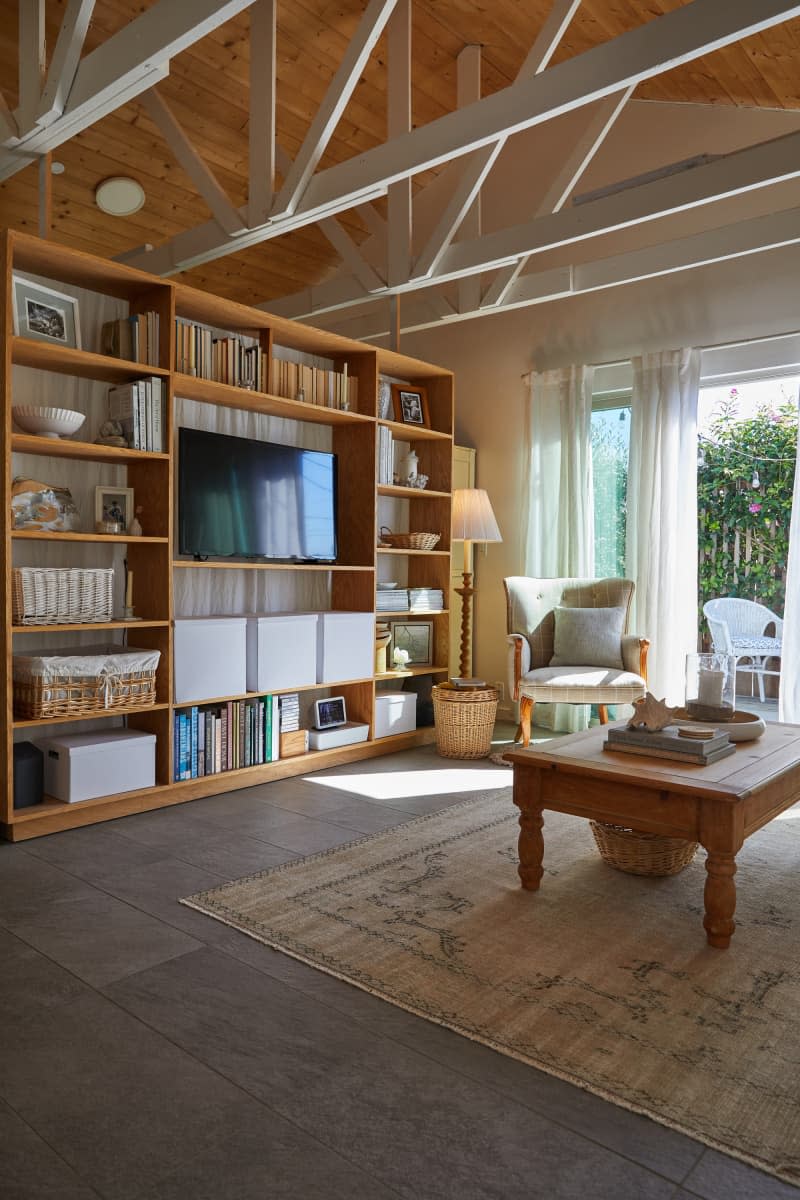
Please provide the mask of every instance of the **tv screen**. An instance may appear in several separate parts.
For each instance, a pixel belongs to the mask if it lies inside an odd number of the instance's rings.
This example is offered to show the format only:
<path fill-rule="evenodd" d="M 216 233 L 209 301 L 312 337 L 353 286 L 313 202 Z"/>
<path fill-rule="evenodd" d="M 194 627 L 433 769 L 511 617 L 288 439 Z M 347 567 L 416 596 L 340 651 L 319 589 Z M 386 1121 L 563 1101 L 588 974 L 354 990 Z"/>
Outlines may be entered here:
<path fill-rule="evenodd" d="M 305 562 L 334 562 L 337 554 L 336 527 L 336 458 L 334 454 L 186 428 L 179 429 L 179 551 L 198 557 L 233 557 Z"/>

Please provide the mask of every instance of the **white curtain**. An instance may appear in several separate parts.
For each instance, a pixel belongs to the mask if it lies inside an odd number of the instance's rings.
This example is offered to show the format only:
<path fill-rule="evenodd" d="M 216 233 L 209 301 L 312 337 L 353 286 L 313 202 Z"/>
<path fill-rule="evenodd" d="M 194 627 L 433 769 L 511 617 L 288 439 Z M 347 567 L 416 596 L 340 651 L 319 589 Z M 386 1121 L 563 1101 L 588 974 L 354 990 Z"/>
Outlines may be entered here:
<path fill-rule="evenodd" d="M 685 696 L 685 657 L 697 648 L 698 567 L 697 504 L 697 414 L 700 356 L 697 350 L 686 349 L 644 355 L 633 359 L 633 380 L 628 490 L 626 550 L 627 573 L 636 585 L 630 630 L 651 640 L 648 664 L 648 689 L 672 704 L 683 703 Z"/>
<path fill-rule="evenodd" d="M 591 458 L 591 416 L 593 367 L 574 366 L 563 369 L 531 374 L 525 428 L 526 497 L 523 558 L 525 574 L 543 577 L 588 577 L 594 574 L 593 504 Z"/>
<path fill-rule="evenodd" d="M 782 644 L 781 671 L 779 687 L 779 721 L 800 724 L 800 519 L 795 520 L 795 514 L 800 514 L 800 456 L 795 471 L 792 506 L 792 517 L 790 523 L 784 614 L 784 626 Z"/>

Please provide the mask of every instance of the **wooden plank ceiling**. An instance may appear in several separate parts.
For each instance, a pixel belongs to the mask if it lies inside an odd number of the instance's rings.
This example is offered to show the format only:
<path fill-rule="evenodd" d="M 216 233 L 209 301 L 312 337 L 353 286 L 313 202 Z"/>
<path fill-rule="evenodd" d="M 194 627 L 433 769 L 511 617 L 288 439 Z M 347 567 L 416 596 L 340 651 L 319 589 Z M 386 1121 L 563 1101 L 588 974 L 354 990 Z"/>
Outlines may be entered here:
<path fill-rule="evenodd" d="M 158 243 L 209 218 L 208 210 L 140 104 L 132 101 L 60 147 L 54 157 L 65 165 L 64 174 L 53 177 L 53 237 L 62 243 L 111 257 L 146 242 Z M 545 0 L 413 0 L 413 122 L 420 126 L 455 109 L 456 57 L 467 43 L 482 44 L 482 91 L 486 96 L 511 84 L 551 5 Z M 174 59 L 160 90 L 236 206 L 246 202 L 248 129 L 249 15 L 246 11 Z M 800 21 L 792 21 L 641 84 L 634 94 L 640 99 L 793 109 L 800 109 Z M 294 156 L 365 9 L 367 0 L 278 0 L 277 139 L 285 151 Z M 180 279 L 247 303 L 274 299 L 321 281 L 338 264 L 338 257 L 317 228 L 306 228 L 184 273 Z M 382 37 L 322 161 L 322 167 L 343 161 L 386 140 L 386 37 Z M 683 0 L 584 0 L 552 61 L 560 62 L 680 6 Z M 31 166 L 0 185 L 0 223 L 37 233 L 37 170 Z M 103 178 L 121 174 L 135 176 L 147 193 L 146 205 L 133 217 L 115 218 L 101 213 L 94 203 L 94 188 Z M 98 0 L 84 49 L 86 54 L 156 1 L 152 0 Z M 0 0 L 0 77 L 9 106 L 16 104 L 18 0 Z M 65 0 L 47 0 L 47 45 L 52 51 L 65 7 Z M 341 218 L 357 242 L 367 235 L 355 212 Z M 413 181 L 418 188 L 426 182 L 422 174 Z"/>

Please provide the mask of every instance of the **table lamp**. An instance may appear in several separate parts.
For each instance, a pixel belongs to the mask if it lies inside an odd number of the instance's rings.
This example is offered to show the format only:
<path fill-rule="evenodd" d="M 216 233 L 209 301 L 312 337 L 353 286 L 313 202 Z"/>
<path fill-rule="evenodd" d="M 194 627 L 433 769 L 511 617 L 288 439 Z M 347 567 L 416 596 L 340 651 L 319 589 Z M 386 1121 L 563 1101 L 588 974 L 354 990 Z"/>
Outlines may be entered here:
<path fill-rule="evenodd" d="M 453 495 L 452 540 L 464 541 L 464 565 L 462 586 L 454 589 L 462 598 L 460 658 L 460 675 L 467 678 L 471 675 L 470 632 L 471 627 L 473 587 L 470 555 L 470 543 L 502 542 L 502 538 L 486 491 L 481 488 L 455 489 Z"/>

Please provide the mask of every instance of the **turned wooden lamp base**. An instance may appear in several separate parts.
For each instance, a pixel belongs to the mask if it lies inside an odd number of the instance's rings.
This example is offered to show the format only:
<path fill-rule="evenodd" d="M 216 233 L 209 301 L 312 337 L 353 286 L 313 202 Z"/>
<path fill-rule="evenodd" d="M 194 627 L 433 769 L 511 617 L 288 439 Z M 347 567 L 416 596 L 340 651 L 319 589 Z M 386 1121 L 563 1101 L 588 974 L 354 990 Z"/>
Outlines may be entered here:
<path fill-rule="evenodd" d="M 454 589 L 457 594 L 462 597 L 461 616 L 461 629 L 459 674 L 463 678 L 469 678 L 472 674 L 471 633 L 473 596 L 475 590 L 472 584 L 473 577 L 472 573 L 464 570 L 462 586 Z"/>

